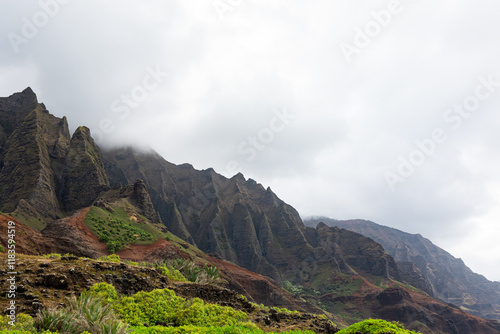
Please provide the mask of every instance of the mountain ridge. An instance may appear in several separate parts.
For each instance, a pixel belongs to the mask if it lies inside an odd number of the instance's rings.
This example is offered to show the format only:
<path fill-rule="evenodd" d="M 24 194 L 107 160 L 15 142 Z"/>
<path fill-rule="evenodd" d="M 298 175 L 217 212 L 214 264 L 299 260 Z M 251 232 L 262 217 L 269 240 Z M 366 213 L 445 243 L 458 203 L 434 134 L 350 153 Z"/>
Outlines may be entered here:
<path fill-rule="evenodd" d="M 382 244 L 385 250 L 394 257 L 398 264 L 407 263 L 414 263 L 420 270 L 430 284 L 430 294 L 447 302 L 456 304 L 471 313 L 492 319 L 500 320 L 500 284 L 488 280 L 482 275 L 475 273 L 460 259 L 456 258 L 446 251 L 435 245 L 428 239 L 419 234 L 412 234 L 365 220 L 349 220 L 343 221 L 321 217 L 316 217 L 311 219 L 306 219 L 305 223 L 310 226 L 320 222 L 328 225 L 346 229 L 362 234 Z"/>

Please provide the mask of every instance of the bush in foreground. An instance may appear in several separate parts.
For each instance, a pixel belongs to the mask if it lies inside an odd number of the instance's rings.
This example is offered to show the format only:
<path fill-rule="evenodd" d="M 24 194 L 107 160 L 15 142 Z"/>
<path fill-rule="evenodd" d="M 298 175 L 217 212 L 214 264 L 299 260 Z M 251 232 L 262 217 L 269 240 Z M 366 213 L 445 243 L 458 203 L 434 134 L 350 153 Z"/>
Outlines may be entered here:
<path fill-rule="evenodd" d="M 200 299 L 196 298 L 189 300 L 176 296 L 172 290 L 166 289 L 159 289 L 149 292 L 141 291 L 129 297 L 124 297 L 115 305 L 115 309 L 124 321 L 132 325 L 153 324 L 158 322 L 171 323 L 177 326 L 189 325 L 202 326 L 219 326 L 234 325 L 246 320 L 246 315 L 244 312 L 235 310 L 232 308 L 206 303 Z"/>
<path fill-rule="evenodd" d="M 131 327 L 132 330 L 131 334 L 266 334 L 253 324 L 249 323 L 248 325 L 242 324 L 243 325 L 217 327 L 213 326 L 207 327 L 192 326 L 192 325 L 177 327 L 163 327 L 159 326 L 145 327 Z M 309 331 L 288 331 L 279 333 L 283 334 L 315 334 L 315 332 Z"/>
<path fill-rule="evenodd" d="M 12 320 L 7 316 L 0 316 L 0 333 L 4 333 L 4 330 L 8 330 L 12 331 L 16 330 L 21 332 L 24 331 L 28 333 L 34 331 L 35 331 L 34 322 L 32 317 L 28 315 L 24 314 L 18 314 L 16 318 L 13 326 L 8 323 Z"/>
<path fill-rule="evenodd" d="M 35 319 L 35 327 L 40 331 L 46 330 L 69 334 L 87 332 L 94 334 L 122 334 L 129 333 L 128 325 L 119 320 L 115 314 L 111 304 L 105 304 L 102 298 L 85 291 L 78 298 L 74 297 L 68 299 L 70 305 L 65 308 L 50 309 L 41 311 Z"/>
<path fill-rule="evenodd" d="M 401 324 L 392 322 L 388 322 L 384 320 L 373 319 L 369 319 L 352 325 L 346 329 L 341 330 L 336 334 L 355 334 L 359 333 L 368 334 L 384 334 L 388 333 L 397 334 L 419 334 L 419 333 L 405 329 Z"/>

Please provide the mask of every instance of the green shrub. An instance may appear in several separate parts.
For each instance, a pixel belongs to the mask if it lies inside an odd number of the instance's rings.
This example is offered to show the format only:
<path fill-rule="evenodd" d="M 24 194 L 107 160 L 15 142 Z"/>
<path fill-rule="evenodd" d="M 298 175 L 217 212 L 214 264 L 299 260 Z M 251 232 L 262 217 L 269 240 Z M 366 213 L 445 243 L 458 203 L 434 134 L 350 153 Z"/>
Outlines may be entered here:
<path fill-rule="evenodd" d="M 72 314 L 71 314 L 63 309 L 59 308 L 57 309 L 45 309 L 38 313 L 35 319 L 35 325 L 38 330 L 44 330 L 55 331 L 70 332 L 75 329 L 71 325 L 72 318 Z"/>
<path fill-rule="evenodd" d="M 116 302 L 119 298 L 118 294 L 114 286 L 110 284 L 104 282 L 100 282 L 102 283 L 95 284 L 90 288 L 89 293 L 92 295 L 102 299 L 105 303 L 112 304 Z"/>
<path fill-rule="evenodd" d="M 127 260 L 123 262 L 127 264 L 129 265 L 138 266 L 139 266 L 139 263 L 137 262 Z"/>
<path fill-rule="evenodd" d="M 393 334 L 419 334 L 416 332 L 410 331 L 405 329 L 401 324 L 393 322 L 388 322 L 384 320 L 373 319 L 369 319 L 352 325 L 346 329 L 339 331 L 338 334 L 355 334 L 359 332 L 365 334 L 385 334 L 389 332 Z"/>
<path fill-rule="evenodd" d="M 190 325 L 178 327 L 164 327 L 160 326 L 142 327 L 132 327 L 132 334 L 203 334 L 264 334 L 264 332 L 259 329 L 252 323 L 243 323 L 243 324 L 231 326 L 218 326 L 202 327 Z M 287 331 L 279 333 L 286 334 L 315 334 L 313 331 Z"/>
<path fill-rule="evenodd" d="M 17 315 L 14 322 L 14 326 L 10 325 L 11 319 L 7 316 L 0 316 L 0 332 L 3 333 L 3 330 L 8 330 L 12 331 L 16 330 L 23 331 L 35 331 L 34 322 L 33 318 L 26 314 L 20 314 Z"/>
<path fill-rule="evenodd" d="M 5 251 L 5 250 L 4 246 L 0 244 L 0 253 L 4 253 Z"/>
<path fill-rule="evenodd" d="M 162 274 L 166 276 L 170 279 L 170 280 L 183 282 L 187 281 L 187 280 L 182 273 L 178 270 L 171 268 L 166 267 L 168 266 L 162 266 L 157 268 L 162 271 Z"/>
<path fill-rule="evenodd" d="M 106 261 L 120 263 L 120 261 L 121 261 L 119 256 L 115 254 L 112 254 L 108 256 L 104 256 L 97 259 L 99 261 Z"/>
<path fill-rule="evenodd" d="M 171 261 L 159 261 L 155 263 L 155 267 L 162 269 L 167 268 L 164 274 L 173 280 L 179 280 L 180 276 L 176 274 L 179 272 L 185 278 L 183 281 L 187 280 L 191 282 L 195 282 L 205 284 L 217 284 L 225 282 L 220 276 L 219 269 L 215 266 L 208 266 L 206 265 L 202 268 L 198 267 L 194 262 L 188 260 L 180 259 L 181 258 Z"/>
<path fill-rule="evenodd" d="M 191 282 L 196 282 L 198 277 L 198 276 L 202 270 L 202 269 L 197 267 L 194 262 L 188 261 L 184 261 L 184 263 L 179 269 L 186 278 L 188 280 Z"/>
<path fill-rule="evenodd" d="M 204 326 L 217 326 L 234 325 L 246 319 L 246 314 L 241 311 L 237 311 L 229 307 L 224 307 L 217 305 L 205 303 L 200 299 L 196 298 L 189 301 L 183 298 L 176 296 L 172 290 L 166 289 L 159 289 L 149 292 L 142 291 L 130 297 L 123 297 L 115 307 L 117 313 L 121 315 L 122 320 L 132 325 L 153 324 L 159 321 L 167 323 L 173 323 L 177 326 L 187 325 Z"/>
<path fill-rule="evenodd" d="M 295 285 L 289 281 L 285 280 L 287 281 L 283 281 L 282 286 L 283 288 L 289 292 L 294 295 L 299 295 L 304 293 L 304 290 L 302 286 L 300 285 Z"/>
<path fill-rule="evenodd" d="M 59 259 L 61 258 L 61 254 L 56 253 L 52 253 L 50 254 L 46 254 L 42 256 L 45 258 L 59 258 Z"/>
<path fill-rule="evenodd" d="M 22 330 L 2 330 L 4 331 L 0 331 L 1 334 L 29 334 L 38 333 L 38 332 Z M 40 334 L 59 334 L 58 332 L 44 331 Z"/>
<path fill-rule="evenodd" d="M 69 304 L 67 308 L 50 309 L 41 311 L 35 320 L 35 325 L 38 330 L 45 330 L 56 331 L 62 333 L 78 334 L 86 331 L 95 334 L 121 334 L 128 333 L 128 325 L 120 321 L 115 314 L 111 304 L 104 305 L 103 299 L 101 299 L 85 291 L 77 298 L 74 296 L 68 299 Z"/>
<path fill-rule="evenodd" d="M 299 312 L 297 311 L 292 311 L 285 308 L 271 307 L 271 309 L 273 309 L 280 313 L 283 313 L 292 315 L 299 314 Z"/>

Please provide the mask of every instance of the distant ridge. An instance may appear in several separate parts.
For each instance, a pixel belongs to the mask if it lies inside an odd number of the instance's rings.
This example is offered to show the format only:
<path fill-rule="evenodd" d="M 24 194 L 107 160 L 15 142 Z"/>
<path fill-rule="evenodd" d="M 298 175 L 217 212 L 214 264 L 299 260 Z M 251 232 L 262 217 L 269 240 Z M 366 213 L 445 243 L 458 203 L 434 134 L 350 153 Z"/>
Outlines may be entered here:
<path fill-rule="evenodd" d="M 449 253 L 435 245 L 429 240 L 418 234 L 411 234 L 389 227 L 380 225 L 367 220 L 337 220 L 324 217 L 305 218 L 305 225 L 314 226 L 321 222 L 329 226 L 334 226 L 359 233 L 376 241 L 383 245 L 384 249 L 394 258 L 403 272 L 411 269 L 408 263 L 414 264 L 423 275 L 425 279 L 429 284 L 430 289 L 420 288 L 445 301 L 459 306 L 470 313 L 486 318 L 500 320 L 500 282 L 493 282 L 488 280 L 483 276 L 475 273 L 465 265 L 463 261 L 454 257 Z"/>

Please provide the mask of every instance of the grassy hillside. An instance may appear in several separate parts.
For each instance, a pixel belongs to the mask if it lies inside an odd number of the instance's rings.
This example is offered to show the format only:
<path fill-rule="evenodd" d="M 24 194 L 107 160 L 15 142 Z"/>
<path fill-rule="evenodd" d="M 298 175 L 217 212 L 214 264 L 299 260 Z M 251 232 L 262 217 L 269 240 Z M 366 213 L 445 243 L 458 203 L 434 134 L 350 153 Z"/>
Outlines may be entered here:
<path fill-rule="evenodd" d="M 0 317 L 0 333 L 10 334 L 39 333 L 59 333 L 91 334 L 109 333 L 168 334 L 241 333 L 248 334 L 279 333 L 298 334 L 335 333 L 337 329 L 325 317 L 278 308 L 270 308 L 250 302 L 228 290 L 214 285 L 196 285 L 190 288 L 195 283 L 185 282 L 188 277 L 188 271 L 177 271 L 177 275 L 172 275 L 177 261 L 153 265 L 145 263 L 122 262 L 117 255 L 112 255 L 95 260 L 74 257 L 69 255 L 50 254 L 44 257 L 19 255 L 18 269 L 40 267 L 43 271 L 23 270 L 25 278 L 30 281 L 54 276 L 59 277 L 62 281 L 41 280 L 41 286 L 25 286 L 28 290 L 18 295 L 20 301 L 30 296 L 47 306 L 30 315 L 19 311 L 14 322 L 7 316 Z M 355 331 L 344 330 L 343 334 L 357 333 L 381 333 L 414 334 L 406 331 L 398 324 L 378 321 L 374 324 L 358 324 Z M 114 285 L 101 281 L 106 277 L 111 278 L 110 273 L 115 273 L 121 277 L 126 277 L 138 285 L 147 284 L 130 295 L 128 281 L 111 279 Z M 186 291 L 200 291 L 201 286 L 206 292 L 196 298 Z M 79 274 L 73 277 L 74 282 L 68 281 L 68 274 L 75 273 L 76 269 Z M 2 306 L 9 302 L 3 293 L 0 299 Z M 362 331 L 364 327 L 371 328 L 369 332 Z M 60 293 L 71 290 L 75 293 Z M 90 281 L 97 282 L 90 285 L 86 284 Z M 394 327 L 399 331 L 391 331 Z"/>
<path fill-rule="evenodd" d="M 93 206 L 87 215 L 84 223 L 89 227 L 94 234 L 98 236 L 101 241 L 107 244 L 110 252 L 113 253 L 131 244 L 150 244 L 160 239 L 168 237 L 168 234 L 164 233 L 157 227 L 149 223 L 146 218 L 132 210 L 130 206 L 123 206 L 125 207 L 115 206 L 109 210 Z"/>

